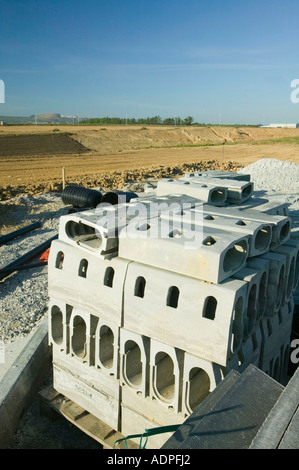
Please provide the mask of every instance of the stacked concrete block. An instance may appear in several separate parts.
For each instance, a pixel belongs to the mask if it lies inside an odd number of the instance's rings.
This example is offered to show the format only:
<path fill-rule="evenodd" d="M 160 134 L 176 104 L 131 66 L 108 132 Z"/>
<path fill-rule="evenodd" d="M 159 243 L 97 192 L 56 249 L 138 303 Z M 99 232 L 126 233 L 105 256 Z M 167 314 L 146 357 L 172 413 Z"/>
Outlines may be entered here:
<path fill-rule="evenodd" d="M 162 269 L 167 270 L 206 281 L 217 283 L 228 278 L 245 265 L 248 254 L 249 236 L 216 229 L 203 227 L 202 242 L 196 243 L 194 236 L 196 227 L 192 227 L 181 230 L 169 230 L 169 222 L 160 218 L 155 218 L 148 221 L 129 222 L 126 228 L 126 236 L 119 238 L 119 257 L 142 263 Z M 194 241 L 195 249 L 183 249 Z M 162 238 L 157 239 L 157 234 L 163 234 Z M 184 256 L 180 256 L 183 251 Z"/>
<path fill-rule="evenodd" d="M 242 203 L 250 198 L 253 193 L 253 187 L 254 187 L 252 182 L 236 180 L 237 179 L 229 179 L 221 178 L 220 181 L 221 185 L 226 189 L 226 202 L 233 204 L 237 204 Z M 206 176 L 198 176 L 193 173 L 193 176 L 189 175 L 179 179 L 179 181 L 183 181 L 185 183 L 201 185 L 205 185 L 208 187 L 214 187 L 217 180 L 216 178 Z"/>
<path fill-rule="evenodd" d="M 281 382 L 286 381 L 294 306 L 293 297 L 299 283 L 299 240 L 291 235 L 291 221 L 285 206 L 264 200 L 257 206 L 249 179 L 221 172 L 186 175 L 183 180 L 160 180 L 153 194 L 116 205 L 103 207 L 62 217 L 60 221 L 59 238 L 52 242 L 49 259 L 49 342 L 52 346 L 54 387 L 61 393 L 125 436 L 144 432 L 148 429 L 182 423 L 233 368 L 241 373 L 251 363 Z M 147 448 L 160 448 L 170 436 L 169 432 L 150 437 Z M 194 233 L 200 233 L 200 241 L 194 239 Z"/>
<path fill-rule="evenodd" d="M 159 181 L 157 187 L 156 192 L 157 196 L 167 196 L 172 194 L 175 195 L 185 195 L 190 196 L 214 205 L 217 206 L 224 206 L 227 199 L 227 190 L 222 183 L 221 179 L 217 181 L 212 185 L 208 186 L 205 182 L 199 183 L 195 183 L 183 180 L 164 179 Z"/>

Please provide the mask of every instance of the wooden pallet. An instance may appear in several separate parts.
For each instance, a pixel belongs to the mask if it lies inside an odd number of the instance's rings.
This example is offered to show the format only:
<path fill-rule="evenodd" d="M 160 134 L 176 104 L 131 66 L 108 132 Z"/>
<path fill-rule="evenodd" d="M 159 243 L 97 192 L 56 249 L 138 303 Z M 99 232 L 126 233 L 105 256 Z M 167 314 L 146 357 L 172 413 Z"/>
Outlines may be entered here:
<path fill-rule="evenodd" d="M 115 441 L 125 437 L 120 432 L 116 431 L 102 421 L 91 414 L 80 406 L 75 403 L 58 392 L 50 385 L 39 392 L 40 410 L 41 414 L 51 416 L 57 413 L 61 415 L 85 433 L 103 445 L 103 449 L 138 449 L 139 445 L 131 440 L 127 440 L 127 447 L 124 441 L 121 442 L 114 447 Z"/>

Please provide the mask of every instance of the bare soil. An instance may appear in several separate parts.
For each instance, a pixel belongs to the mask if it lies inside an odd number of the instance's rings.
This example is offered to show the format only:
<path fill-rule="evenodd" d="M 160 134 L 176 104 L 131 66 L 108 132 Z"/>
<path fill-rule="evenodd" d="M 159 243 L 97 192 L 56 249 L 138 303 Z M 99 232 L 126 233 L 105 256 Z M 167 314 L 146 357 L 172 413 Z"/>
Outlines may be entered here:
<path fill-rule="evenodd" d="M 53 190 L 62 191 L 62 169 L 65 168 L 66 182 L 81 184 L 87 187 L 101 187 L 105 190 L 121 188 L 126 182 L 177 175 L 197 169 L 210 169 L 217 168 L 235 170 L 263 158 L 274 158 L 299 163 L 299 148 L 296 142 L 274 142 L 278 138 L 299 137 L 299 129 L 281 129 L 236 127 L 230 126 L 200 127 L 155 127 L 111 126 L 107 127 L 93 126 L 39 126 L 6 126 L 0 129 L 0 200 L 5 200 L 22 193 L 31 195 Z"/>

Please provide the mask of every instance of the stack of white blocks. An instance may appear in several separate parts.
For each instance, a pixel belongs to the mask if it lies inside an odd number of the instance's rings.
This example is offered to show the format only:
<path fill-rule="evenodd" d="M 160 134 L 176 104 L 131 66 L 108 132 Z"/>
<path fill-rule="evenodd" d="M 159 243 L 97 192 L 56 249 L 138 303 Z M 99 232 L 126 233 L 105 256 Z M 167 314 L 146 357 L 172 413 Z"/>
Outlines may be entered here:
<path fill-rule="evenodd" d="M 204 175 L 188 174 L 178 183 L 189 188 L 177 195 L 177 182 L 166 180 L 159 181 L 154 197 L 142 197 L 137 201 L 149 206 L 154 201 L 192 201 L 190 212 L 194 215 L 203 196 L 202 179 L 206 177 L 207 197 L 203 201 L 203 245 L 197 250 L 184 250 L 184 233 L 164 239 L 122 237 L 112 234 L 98 222 L 100 212 L 88 211 L 61 217 L 58 240 L 52 242 L 49 260 L 49 341 L 53 349 L 53 376 L 55 389 L 125 436 L 143 432 L 149 428 L 182 423 L 232 369 L 242 372 L 251 362 L 281 383 L 286 380 L 290 348 L 290 339 L 294 306 L 293 295 L 298 285 L 299 241 L 291 237 L 291 225 L 286 206 L 263 201 L 259 206 L 253 198 L 253 185 L 247 181 L 239 181 L 237 174 L 213 172 Z M 147 221 L 119 220 L 119 233 L 125 227 L 134 232 L 146 225 L 147 231 L 183 215 L 163 212 Z M 153 435 L 149 440 L 147 447 L 160 448 L 171 433 Z M 210 200 L 213 184 L 218 194 L 216 207 Z M 226 194 L 226 207 L 218 201 Z"/>

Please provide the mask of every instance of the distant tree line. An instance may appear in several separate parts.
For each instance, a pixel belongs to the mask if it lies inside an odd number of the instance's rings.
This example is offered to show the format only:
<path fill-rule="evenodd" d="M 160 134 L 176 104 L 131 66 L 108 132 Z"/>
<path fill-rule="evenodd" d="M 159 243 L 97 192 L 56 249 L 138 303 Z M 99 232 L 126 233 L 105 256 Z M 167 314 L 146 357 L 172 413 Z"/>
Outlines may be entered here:
<path fill-rule="evenodd" d="M 124 124 L 131 125 L 190 125 L 193 123 L 193 117 L 187 116 L 184 120 L 179 117 L 170 117 L 163 119 L 158 115 L 157 116 L 142 118 L 134 119 L 136 118 L 124 118 L 112 117 L 92 118 L 81 121 L 80 120 L 80 124 L 95 125 L 120 125 Z"/>

